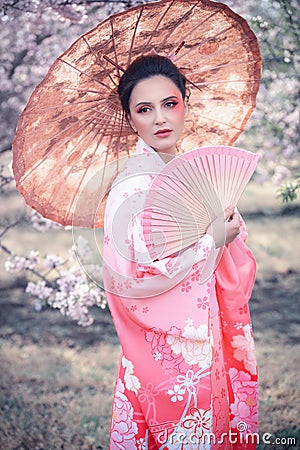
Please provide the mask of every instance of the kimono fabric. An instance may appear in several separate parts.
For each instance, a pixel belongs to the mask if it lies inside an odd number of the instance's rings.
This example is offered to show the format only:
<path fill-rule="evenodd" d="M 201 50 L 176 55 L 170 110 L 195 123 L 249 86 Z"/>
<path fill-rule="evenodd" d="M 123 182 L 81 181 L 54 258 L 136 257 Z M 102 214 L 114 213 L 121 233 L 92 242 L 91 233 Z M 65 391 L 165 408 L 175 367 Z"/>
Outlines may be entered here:
<path fill-rule="evenodd" d="M 245 243 L 247 233 L 244 223 L 241 219 L 241 233 L 233 242 L 225 246 L 217 264 L 218 252 L 211 236 L 205 235 L 193 246 L 169 257 L 153 261 L 150 257 L 143 237 L 142 212 L 144 202 L 154 176 L 161 170 L 165 163 L 155 151 L 139 139 L 136 155 L 129 159 L 124 169 L 114 182 L 106 206 L 103 253 L 103 278 L 108 302 L 121 345 L 121 352 L 113 401 L 109 448 L 113 450 L 180 449 L 226 450 L 255 449 L 257 438 L 258 406 L 257 391 L 257 369 L 248 303 L 254 283 L 256 267 L 255 259 Z"/>

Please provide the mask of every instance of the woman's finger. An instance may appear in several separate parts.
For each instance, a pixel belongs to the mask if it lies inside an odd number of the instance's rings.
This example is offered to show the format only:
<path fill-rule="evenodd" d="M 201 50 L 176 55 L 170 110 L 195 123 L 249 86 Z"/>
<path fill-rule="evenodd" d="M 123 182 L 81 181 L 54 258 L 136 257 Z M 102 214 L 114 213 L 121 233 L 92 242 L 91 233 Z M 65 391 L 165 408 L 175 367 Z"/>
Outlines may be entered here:
<path fill-rule="evenodd" d="M 231 205 L 229 206 L 224 210 L 225 220 L 229 219 L 234 213 L 234 208 L 235 210 L 234 206 Z"/>

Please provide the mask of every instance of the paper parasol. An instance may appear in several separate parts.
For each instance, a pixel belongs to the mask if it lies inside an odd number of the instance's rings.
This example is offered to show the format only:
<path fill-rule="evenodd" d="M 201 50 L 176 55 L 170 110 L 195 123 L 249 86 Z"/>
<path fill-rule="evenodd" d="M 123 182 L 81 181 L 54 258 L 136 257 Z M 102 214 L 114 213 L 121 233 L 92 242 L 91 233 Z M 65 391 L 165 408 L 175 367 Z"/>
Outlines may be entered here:
<path fill-rule="evenodd" d="M 261 61 L 257 40 L 246 21 L 224 4 L 206 0 L 164 0 L 159 2 L 143 4 L 110 17 L 82 36 L 64 53 L 56 60 L 43 80 L 35 89 L 19 121 L 13 145 L 13 169 L 17 187 L 29 205 L 45 217 L 64 225 L 95 227 L 102 226 L 104 202 L 98 207 L 101 200 L 108 191 L 113 179 L 122 166 L 122 160 L 132 154 L 136 137 L 124 119 L 117 94 L 117 86 L 121 75 L 131 61 L 140 55 L 155 52 L 162 55 L 168 55 L 187 77 L 190 94 L 188 116 L 185 126 L 185 131 L 179 144 L 183 152 L 199 146 L 224 144 L 232 145 L 241 133 L 254 108 L 260 79 Z M 99 181 L 92 190 L 85 188 L 89 180 L 99 173 Z M 82 207 L 76 207 L 79 196 Z"/>

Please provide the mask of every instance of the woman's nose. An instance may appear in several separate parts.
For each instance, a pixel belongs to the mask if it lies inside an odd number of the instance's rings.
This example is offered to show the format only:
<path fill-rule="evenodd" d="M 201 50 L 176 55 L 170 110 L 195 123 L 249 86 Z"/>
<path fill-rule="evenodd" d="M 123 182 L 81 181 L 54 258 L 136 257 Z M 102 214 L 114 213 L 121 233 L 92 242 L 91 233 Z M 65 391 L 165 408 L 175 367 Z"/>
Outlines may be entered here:
<path fill-rule="evenodd" d="M 155 123 L 158 125 L 166 122 L 163 112 L 161 109 L 157 109 L 156 112 L 155 119 Z"/>

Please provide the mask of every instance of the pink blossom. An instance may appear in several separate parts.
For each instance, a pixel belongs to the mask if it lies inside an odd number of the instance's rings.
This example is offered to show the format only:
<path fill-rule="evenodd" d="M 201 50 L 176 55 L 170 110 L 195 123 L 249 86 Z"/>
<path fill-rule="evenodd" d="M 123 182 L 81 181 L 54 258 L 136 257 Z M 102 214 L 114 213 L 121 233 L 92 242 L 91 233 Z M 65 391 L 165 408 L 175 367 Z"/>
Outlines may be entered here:
<path fill-rule="evenodd" d="M 202 241 L 197 241 L 193 248 L 193 249 L 195 252 L 199 251 L 202 247 L 203 244 Z"/>
<path fill-rule="evenodd" d="M 188 281 L 181 284 L 181 291 L 187 293 L 192 289 L 192 286 L 190 282 Z"/>
<path fill-rule="evenodd" d="M 139 198 L 140 197 L 143 195 L 143 190 L 142 192 L 141 188 L 135 188 L 134 190 Z"/>
<path fill-rule="evenodd" d="M 41 232 L 45 232 L 49 231 L 53 229 L 62 228 L 60 227 L 62 226 L 57 223 L 43 217 L 37 212 L 33 211 L 30 218 L 33 228 Z"/>
<path fill-rule="evenodd" d="M 199 368 L 205 366 L 211 363 L 212 353 L 212 345 L 211 338 L 209 335 L 207 325 L 202 324 L 196 329 L 190 321 L 185 326 L 182 335 L 177 336 L 172 333 L 168 333 L 166 340 L 171 347 L 174 353 L 182 356 L 188 365 L 198 364 Z"/>
<path fill-rule="evenodd" d="M 7 261 L 5 263 L 5 270 L 8 272 L 18 272 L 26 269 L 26 258 L 15 255 L 11 255 Z"/>
<path fill-rule="evenodd" d="M 189 415 L 187 417 L 183 422 L 183 427 L 189 429 L 193 429 L 194 436 L 201 437 L 206 433 L 210 431 L 211 423 L 211 414 L 210 410 L 202 410 L 195 407 L 191 407 L 189 411 Z"/>
<path fill-rule="evenodd" d="M 159 352 L 157 350 L 154 354 L 153 352 L 153 355 L 152 355 L 155 360 L 157 361 L 161 360 L 162 356 L 163 355 Z"/>
<path fill-rule="evenodd" d="M 209 301 L 207 296 L 204 296 L 202 299 L 200 298 L 197 299 L 197 307 L 200 308 L 204 309 L 205 311 L 209 306 Z"/>
<path fill-rule="evenodd" d="M 112 414 L 111 433 L 111 442 L 112 448 L 116 449 L 125 450 L 136 450 L 136 444 L 135 435 L 137 434 L 138 430 L 136 422 L 133 421 L 133 415 L 134 411 L 132 406 L 124 392 L 125 392 L 125 388 L 120 378 L 117 383 L 115 394 Z"/>
<path fill-rule="evenodd" d="M 204 258 L 207 258 L 209 256 L 210 252 L 210 247 L 206 246 L 203 248 L 203 254 Z"/>
<path fill-rule="evenodd" d="M 39 281 L 35 283 L 33 282 L 29 282 L 26 288 L 26 292 L 29 294 L 42 300 L 48 300 L 51 296 L 53 293 L 53 289 L 50 287 L 46 286 L 46 282 L 44 281 Z"/>
<path fill-rule="evenodd" d="M 133 250 L 134 248 L 134 242 L 132 237 L 130 240 L 128 239 L 125 240 L 125 244 L 127 244 L 127 247 L 129 250 Z"/>
<path fill-rule="evenodd" d="M 154 404 L 155 402 L 155 396 L 156 398 L 159 394 L 159 391 L 155 386 L 153 383 L 149 382 L 146 385 L 141 387 L 139 392 L 140 392 L 138 397 L 139 401 L 143 403 L 146 402 L 149 404 Z"/>
<path fill-rule="evenodd" d="M 229 371 L 230 378 L 231 378 L 234 395 L 234 403 L 229 406 L 234 417 L 231 422 L 233 427 L 237 427 L 238 423 L 242 421 L 247 424 L 247 433 L 253 433 L 257 432 L 258 410 L 258 393 L 257 382 L 250 379 L 250 375 L 242 371 L 239 371 L 232 367 Z"/>
<path fill-rule="evenodd" d="M 242 327 L 244 335 L 241 334 L 233 336 L 232 339 L 231 344 L 234 349 L 234 356 L 238 361 L 242 361 L 245 367 L 251 374 L 255 375 L 257 372 L 256 358 L 255 355 L 254 342 L 252 334 L 250 325 L 246 323 L 246 325 Z"/>
<path fill-rule="evenodd" d="M 127 279 L 124 283 L 124 287 L 127 289 L 129 289 L 133 286 L 132 285 L 131 281 Z"/>
<path fill-rule="evenodd" d="M 26 262 L 25 267 L 29 269 L 34 269 L 37 265 L 39 262 L 39 252 L 34 250 L 31 250 L 29 254 L 26 258 Z"/>
<path fill-rule="evenodd" d="M 180 266 L 178 261 L 174 258 L 171 258 L 166 264 L 166 269 L 170 275 L 178 271 Z"/>
<path fill-rule="evenodd" d="M 47 255 L 44 260 L 45 267 L 46 267 L 49 269 L 53 269 L 58 267 L 64 264 L 65 263 L 64 259 L 56 255 Z"/>
<path fill-rule="evenodd" d="M 168 394 L 172 397 L 171 398 L 170 400 L 173 402 L 181 401 L 183 400 L 183 396 L 186 392 L 186 389 L 181 386 L 177 384 L 175 384 L 173 389 L 168 390 Z"/>
<path fill-rule="evenodd" d="M 61 272 L 61 277 L 56 281 L 59 288 L 51 298 L 49 298 L 48 303 L 53 307 L 59 309 L 61 313 L 69 317 L 80 325 L 83 326 L 88 326 L 93 323 L 93 319 L 89 314 L 89 310 L 95 305 L 104 308 L 106 304 L 106 301 L 101 291 L 88 281 L 81 270 L 78 268 L 73 267 L 68 271 Z"/>
<path fill-rule="evenodd" d="M 144 438 L 141 438 L 137 440 L 137 447 L 138 445 L 137 449 L 140 450 L 147 450 L 147 444 Z"/>
<path fill-rule="evenodd" d="M 201 276 L 200 270 L 196 270 L 192 275 L 191 277 L 192 281 L 199 281 Z"/>
<path fill-rule="evenodd" d="M 167 372 L 172 372 L 174 368 L 181 372 L 185 371 L 186 367 L 182 354 L 175 354 L 172 350 L 171 346 L 167 343 L 166 339 L 167 335 L 160 330 L 153 327 L 151 330 L 145 332 L 146 341 L 150 343 L 151 347 L 152 354 L 160 355 L 159 361 L 162 366 Z M 172 326 L 172 334 L 179 334 L 180 330 Z"/>
<path fill-rule="evenodd" d="M 72 249 L 80 260 L 84 260 L 88 258 L 91 254 L 92 253 L 88 240 L 83 237 L 84 236 L 79 235 L 76 240 L 72 248 Z"/>
<path fill-rule="evenodd" d="M 243 323 L 241 322 L 236 322 L 234 325 L 234 329 L 235 327 L 238 331 L 239 330 L 243 328 Z"/>

